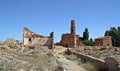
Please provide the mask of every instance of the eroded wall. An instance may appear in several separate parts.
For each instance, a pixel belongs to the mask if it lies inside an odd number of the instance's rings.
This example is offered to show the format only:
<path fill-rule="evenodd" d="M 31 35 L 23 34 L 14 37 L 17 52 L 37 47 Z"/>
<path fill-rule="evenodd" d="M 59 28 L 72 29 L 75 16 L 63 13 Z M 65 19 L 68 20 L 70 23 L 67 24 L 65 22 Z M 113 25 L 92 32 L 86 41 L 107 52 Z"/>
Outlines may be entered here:
<path fill-rule="evenodd" d="M 98 46 L 110 46 L 111 48 L 112 45 L 111 36 L 103 36 L 105 37 L 96 38 L 95 41 L 95 45 Z"/>
<path fill-rule="evenodd" d="M 23 39 L 24 45 L 31 46 L 37 45 L 44 46 L 53 46 L 54 42 L 54 38 L 53 40 L 54 36 L 53 37 L 54 33 L 52 32 L 51 31 L 50 36 L 45 36 L 37 34 L 28 29 L 29 28 L 24 27 L 23 35 Z"/>
<path fill-rule="evenodd" d="M 61 41 L 61 45 L 67 47 L 74 47 L 74 35 L 68 34 L 63 34 L 62 37 Z"/>
<path fill-rule="evenodd" d="M 98 65 L 98 70 L 101 71 L 120 71 L 120 66 L 118 61 L 113 57 L 108 57 L 104 59 L 106 60 L 102 60 L 91 56 L 79 53 L 74 53 L 78 56 L 77 57 L 82 59 L 83 60 L 85 61 L 83 62 L 89 62 L 95 64 L 97 67 Z"/>

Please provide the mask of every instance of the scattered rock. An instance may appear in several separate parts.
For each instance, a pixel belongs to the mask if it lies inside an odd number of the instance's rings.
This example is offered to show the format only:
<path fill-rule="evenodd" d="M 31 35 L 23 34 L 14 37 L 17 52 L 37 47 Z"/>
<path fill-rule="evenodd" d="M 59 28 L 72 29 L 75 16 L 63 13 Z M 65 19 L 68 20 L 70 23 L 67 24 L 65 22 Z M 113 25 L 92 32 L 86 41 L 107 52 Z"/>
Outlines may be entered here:
<path fill-rule="evenodd" d="M 65 49 L 65 54 L 70 55 L 72 54 L 72 52 L 68 47 L 66 51 Z"/>

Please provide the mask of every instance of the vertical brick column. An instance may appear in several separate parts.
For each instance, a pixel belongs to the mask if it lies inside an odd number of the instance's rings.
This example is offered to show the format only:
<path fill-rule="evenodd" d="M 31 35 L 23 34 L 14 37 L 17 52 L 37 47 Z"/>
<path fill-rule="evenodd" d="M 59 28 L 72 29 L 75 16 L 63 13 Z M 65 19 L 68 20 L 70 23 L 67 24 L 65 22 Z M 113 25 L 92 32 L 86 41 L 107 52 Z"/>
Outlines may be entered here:
<path fill-rule="evenodd" d="M 51 46 L 53 52 L 54 48 L 54 32 L 51 32 L 50 36 L 52 39 L 52 46 L 51 44 L 52 48 Z"/>

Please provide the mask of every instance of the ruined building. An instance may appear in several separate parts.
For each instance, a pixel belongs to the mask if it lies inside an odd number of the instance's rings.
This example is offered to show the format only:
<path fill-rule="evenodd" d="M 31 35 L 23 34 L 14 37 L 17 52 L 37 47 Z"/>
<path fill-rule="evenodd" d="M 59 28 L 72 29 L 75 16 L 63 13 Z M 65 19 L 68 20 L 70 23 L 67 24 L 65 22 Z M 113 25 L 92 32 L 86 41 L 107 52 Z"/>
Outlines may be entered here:
<path fill-rule="evenodd" d="M 98 46 L 112 46 L 111 36 L 103 36 L 105 37 L 100 37 L 95 39 L 95 45 Z"/>
<path fill-rule="evenodd" d="M 18 40 L 16 40 L 12 38 L 7 38 L 5 42 L 5 44 L 10 45 L 21 45 L 22 47 L 22 42 Z"/>
<path fill-rule="evenodd" d="M 61 39 L 60 43 L 62 46 L 69 47 L 74 47 L 81 46 L 82 45 L 81 38 L 79 35 L 76 35 L 76 29 L 75 24 L 75 20 L 71 20 L 71 22 L 70 33 L 64 34 L 63 33 Z"/>
<path fill-rule="evenodd" d="M 54 33 L 52 32 L 51 31 L 50 36 L 45 36 L 37 34 L 33 32 L 26 27 L 24 27 L 23 36 L 23 44 L 26 46 L 32 46 L 36 45 L 43 46 L 49 46 L 53 48 L 54 46 Z"/>

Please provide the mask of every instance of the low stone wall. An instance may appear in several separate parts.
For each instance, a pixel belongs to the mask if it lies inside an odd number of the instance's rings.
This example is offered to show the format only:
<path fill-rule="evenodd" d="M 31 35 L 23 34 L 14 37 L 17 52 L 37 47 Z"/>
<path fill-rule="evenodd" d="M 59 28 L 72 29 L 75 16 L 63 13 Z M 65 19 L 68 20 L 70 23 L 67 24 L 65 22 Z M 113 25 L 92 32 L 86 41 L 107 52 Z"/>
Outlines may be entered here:
<path fill-rule="evenodd" d="M 76 54 L 78 58 L 80 58 L 85 62 L 89 62 L 95 64 L 97 66 L 99 66 L 99 71 L 120 71 L 120 67 L 116 59 L 113 58 L 115 57 L 108 57 L 104 60 L 103 60 L 96 58 L 95 58 L 91 56 L 79 53 L 75 53 L 75 56 Z"/>

